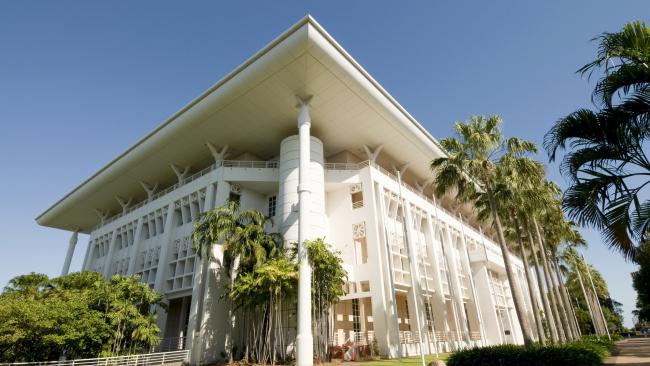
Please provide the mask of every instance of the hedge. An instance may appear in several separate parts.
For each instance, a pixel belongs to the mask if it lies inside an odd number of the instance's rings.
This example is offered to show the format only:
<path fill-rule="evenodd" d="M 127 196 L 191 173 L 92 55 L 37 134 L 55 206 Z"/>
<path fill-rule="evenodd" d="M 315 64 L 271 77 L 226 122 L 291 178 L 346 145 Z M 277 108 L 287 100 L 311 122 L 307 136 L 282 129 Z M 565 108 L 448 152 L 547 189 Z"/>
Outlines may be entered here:
<path fill-rule="evenodd" d="M 452 354 L 447 361 L 448 366 L 548 366 L 552 365 L 563 366 L 598 366 L 602 364 L 602 359 L 610 355 L 613 348 L 613 343 L 606 339 L 600 338 L 593 339 L 589 338 L 561 345 L 545 346 L 535 346 L 528 348 L 518 345 L 502 345 L 464 350 Z"/>

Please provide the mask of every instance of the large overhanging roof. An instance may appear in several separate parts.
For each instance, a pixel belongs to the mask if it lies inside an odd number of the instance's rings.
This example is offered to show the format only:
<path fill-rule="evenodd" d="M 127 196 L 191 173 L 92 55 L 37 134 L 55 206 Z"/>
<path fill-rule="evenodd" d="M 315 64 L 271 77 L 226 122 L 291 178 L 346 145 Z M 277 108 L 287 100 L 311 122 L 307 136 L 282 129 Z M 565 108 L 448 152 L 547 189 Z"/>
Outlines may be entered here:
<path fill-rule="evenodd" d="M 121 211 L 115 196 L 142 199 L 146 196 L 139 182 L 159 183 L 163 186 L 175 183 L 176 177 L 168 164 L 191 166 L 196 170 L 212 163 L 212 158 L 204 143 L 209 142 L 216 146 L 228 145 L 236 152 L 250 152 L 264 159 L 276 156 L 279 152 L 280 141 L 286 136 L 297 133 L 296 95 L 304 97 L 311 95 L 312 133 L 323 141 L 326 157 L 344 150 L 360 150 L 363 145 L 373 147 L 383 145 L 382 153 L 399 163 L 409 163 L 410 176 L 424 179 L 430 175 L 429 164 L 432 158 L 444 155 L 443 150 L 432 136 L 392 97 L 311 17 L 307 16 L 293 26 L 236 69 L 182 109 L 56 203 L 36 219 L 40 225 L 88 233 L 99 221 L 96 210 Z"/>

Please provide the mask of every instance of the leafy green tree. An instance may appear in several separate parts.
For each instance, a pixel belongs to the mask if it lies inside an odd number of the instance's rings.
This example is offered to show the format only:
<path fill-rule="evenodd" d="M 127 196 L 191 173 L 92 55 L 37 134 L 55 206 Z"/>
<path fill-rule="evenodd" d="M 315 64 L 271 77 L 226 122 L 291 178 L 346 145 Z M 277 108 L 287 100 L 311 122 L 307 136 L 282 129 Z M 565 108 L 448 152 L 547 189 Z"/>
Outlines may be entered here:
<path fill-rule="evenodd" d="M 481 200 L 489 205 L 493 224 L 497 233 L 497 237 L 503 256 L 508 280 L 513 293 L 513 300 L 522 331 L 525 344 L 529 347 L 533 342 L 525 320 L 521 295 L 515 282 L 515 278 L 510 261 L 510 252 L 507 245 L 494 192 L 497 174 L 497 167 L 503 163 L 503 159 L 509 159 L 509 166 L 525 175 L 528 171 L 533 171 L 537 168 L 525 155 L 536 150 L 533 143 L 515 138 L 504 138 L 500 130 L 501 120 L 498 116 L 485 117 L 481 116 L 472 116 L 468 122 L 464 123 L 459 122 L 455 123 L 456 137 L 443 139 L 441 143 L 450 155 L 431 161 L 431 168 L 435 174 L 435 188 L 437 196 L 441 196 L 453 190 L 457 192 L 456 197 L 463 201 L 476 203 Z"/>
<path fill-rule="evenodd" d="M 545 136 L 545 146 L 552 162 L 560 150 L 566 150 L 560 169 L 571 180 L 571 184 L 564 196 L 564 206 L 570 219 L 575 220 L 581 225 L 590 225 L 600 230 L 606 243 L 612 248 L 621 252 L 625 258 L 635 260 L 639 244 L 647 240 L 650 227 L 650 203 L 645 189 L 650 181 L 650 160 L 647 155 L 647 140 L 650 136 L 650 31 L 643 22 L 628 23 L 620 32 L 602 34 L 598 39 L 599 45 L 595 60 L 583 66 L 578 73 L 591 75 L 595 72 L 603 72 L 592 94 L 595 110 L 580 109 L 559 120 Z"/>
<path fill-rule="evenodd" d="M 50 280 L 46 275 L 33 273 L 28 275 L 18 276 L 11 280 L 0 297 L 0 362 L 56 360 L 61 356 L 68 358 L 92 357 L 121 354 L 148 349 L 159 342 L 157 334 L 159 330 L 155 323 L 155 315 L 151 310 L 153 305 L 162 306 L 161 297 L 135 277 L 115 276 L 109 281 L 96 272 L 79 272 Z"/>
<path fill-rule="evenodd" d="M 632 273 L 633 282 L 633 286 L 637 293 L 637 297 L 635 314 L 639 322 L 650 322 L 650 246 L 646 243 L 645 246 L 640 252 L 638 257 L 639 269 Z"/>
<path fill-rule="evenodd" d="M 329 323 L 330 317 L 330 309 L 338 302 L 340 297 L 344 295 L 343 287 L 347 278 L 347 273 L 343 267 L 343 262 L 340 251 L 334 251 L 331 245 L 326 243 L 320 238 L 312 241 L 306 241 L 305 245 L 310 263 L 312 267 L 312 297 L 313 329 L 316 344 L 315 351 L 319 360 L 323 361 L 327 360 L 328 336 L 333 325 Z"/>

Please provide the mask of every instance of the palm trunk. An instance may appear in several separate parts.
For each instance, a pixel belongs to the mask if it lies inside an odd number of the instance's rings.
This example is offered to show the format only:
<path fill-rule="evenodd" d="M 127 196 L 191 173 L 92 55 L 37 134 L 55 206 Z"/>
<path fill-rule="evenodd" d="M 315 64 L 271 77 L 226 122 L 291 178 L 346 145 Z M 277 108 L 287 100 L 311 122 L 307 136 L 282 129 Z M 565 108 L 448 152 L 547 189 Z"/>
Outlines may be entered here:
<path fill-rule="evenodd" d="M 588 310 L 591 318 L 594 330 L 595 335 L 600 335 L 598 326 L 595 319 L 593 310 L 591 304 L 590 299 L 585 288 L 579 268 L 575 268 L 575 267 L 579 267 L 578 266 L 574 266 L 577 275 L 581 289 L 583 293 Z"/>
<path fill-rule="evenodd" d="M 559 264 L 557 256 L 554 252 L 552 258 L 557 279 L 559 285 L 560 297 L 564 305 L 565 309 L 565 313 L 568 323 L 569 328 L 572 333 L 572 339 L 578 339 L 579 335 L 578 331 L 575 326 L 575 324 L 572 320 L 572 311 L 571 304 L 568 299 L 567 292 L 562 278 Z"/>
<path fill-rule="evenodd" d="M 513 212 L 513 216 L 516 234 L 520 249 L 522 260 L 523 260 L 528 289 L 535 321 L 538 338 L 538 340 L 542 345 L 546 345 L 546 340 L 538 306 L 537 299 L 534 295 L 532 276 L 527 254 L 523 242 L 518 219 L 516 213 Z"/>
<path fill-rule="evenodd" d="M 486 188 L 486 192 L 488 196 L 491 212 L 496 228 L 503 259 L 515 309 L 518 319 L 524 341 L 525 347 L 531 347 L 533 342 L 530 333 L 521 303 L 521 294 L 515 284 L 515 278 L 510 261 L 510 253 L 507 247 L 502 227 L 498 213 L 494 196 L 491 188 L 488 184 Z"/>
<path fill-rule="evenodd" d="M 554 279 L 552 275 L 551 279 L 554 284 L 554 294 L 557 300 L 559 309 L 563 323 L 563 327 L 568 341 L 575 339 L 572 327 L 571 328 L 568 312 L 566 307 L 558 284 L 562 282 L 558 272 L 557 273 L 554 260 L 555 256 L 555 252 L 551 252 L 551 262 L 550 260 L 551 273 L 556 275 Z M 559 282 L 556 284 L 555 282 Z"/>
<path fill-rule="evenodd" d="M 541 234 L 537 220 L 534 216 L 533 218 L 533 222 L 537 236 L 539 246 L 542 259 L 542 263 L 544 268 L 545 279 L 547 286 L 551 305 L 551 309 L 556 320 L 556 324 L 559 338 L 561 342 L 565 342 L 567 338 L 566 339 L 565 333 L 562 322 L 559 312 L 557 304 L 557 299 L 555 295 L 553 283 L 551 276 L 550 267 L 548 261 L 544 244 L 542 239 Z"/>
<path fill-rule="evenodd" d="M 539 292 L 544 307 L 545 315 L 549 329 L 550 337 L 552 342 L 555 343 L 558 341 L 558 336 L 557 331 L 556 322 L 551 309 L 548 298 L 545 294 L 544 285 L 542 277 L 543 276 L 538 257 L 537 250 L 530 228 L 528 228 L 528 235 L 530 243 L 534 261 Z"/>

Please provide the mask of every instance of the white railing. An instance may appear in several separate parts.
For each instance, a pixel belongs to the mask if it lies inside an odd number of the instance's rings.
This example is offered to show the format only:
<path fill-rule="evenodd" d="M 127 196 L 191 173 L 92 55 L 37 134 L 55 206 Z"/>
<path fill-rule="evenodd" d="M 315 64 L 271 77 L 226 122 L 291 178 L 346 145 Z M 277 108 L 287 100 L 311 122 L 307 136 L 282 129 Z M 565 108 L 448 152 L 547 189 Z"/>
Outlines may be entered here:
<path fill-rule="evenodd" d="M 5 363 L 0 363 L 0 365 L 15 366 L 110 366 L 136 366 L 159 365 L 170 363 L 178 363 L 186 361 L 189 353 L 188 350 L 177 351 L 119 356 L 99 358 L 80 359 L 59 361 L 27 362 Z"/>
<path fill-rule="evenodd" d="M 190 176 L 185 178 L 179 183 L 174 184 L 152 195 L 151 199 L 146 199 L 105 220 L 94 227 L 93 231 L 112 222 L 159 198 L 166 195 L 180 187 L 189 183 L 211 172 L 220 167 L 237 168 L 278 168 L 278 161 L 248 161 L 222 160 L 208 166 L 200 171 L 195 173 Z"/>
<path fill-rule="evenodd" d="M 159 344 L 153 347 L 150 351 L 153 352 L 165 352 L 176 351 L 185 349 L 186 341 L 186 337 L 170 337 L 161 339 Z"/>
<path fill-rule="evenodd" d="M 373 343 L 374 337 L 374 331 L 357 332 L 350 330 L 348 337 L 343 333 L 334 333 L 334 335 L 330 337 L 329 341 L 330 345 L 336 345 L 338 346 L 351 343 L 357 345 L 369 345 Z"/>
<path fill-rule="evenodd" d="M 228 160 L 224 160 L 217 163 L 217 167 L 221 167 L 221 166 L 225 167 L 248 168 L 278 168 L 278 161 L 244 161 Z"/>
<path fill-rule="evenodd" d="M 325 170 L 357 170 L 361 169 L 370 165 L 370 161 L 362 161 L 364 162 L 356 163 L 325 163 Z"/>
<path fill-rule="evenodd" d="M 363 201 L 355 201 L 357 202 L 352 202 L 352 208 L 355 209 L 362 208 L 364 205 Z"/>

